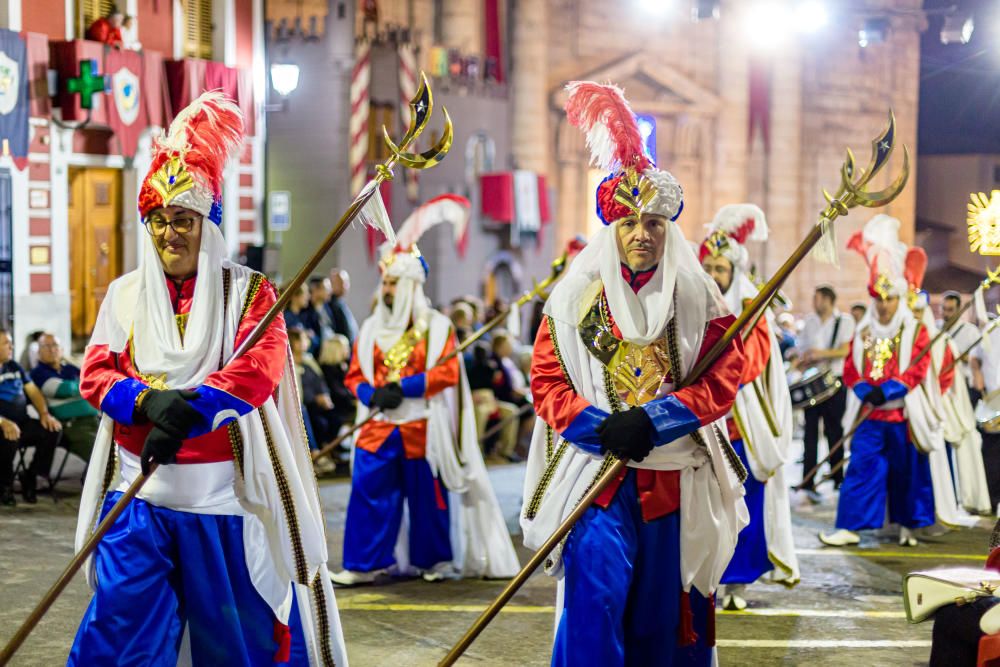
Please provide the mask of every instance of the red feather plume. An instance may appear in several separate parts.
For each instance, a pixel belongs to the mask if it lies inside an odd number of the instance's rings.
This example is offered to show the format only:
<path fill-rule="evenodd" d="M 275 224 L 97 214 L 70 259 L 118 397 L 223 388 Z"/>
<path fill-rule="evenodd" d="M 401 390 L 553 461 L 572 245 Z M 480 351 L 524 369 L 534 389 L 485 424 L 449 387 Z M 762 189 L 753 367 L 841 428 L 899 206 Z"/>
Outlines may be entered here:
<path fill-rule="evenodd" d="M 607 171 L 630 167 L 641 173 L 651 164 L 644 154 L 642 137 L 636 119 L 620 88 L 613 85 L 603 85 L 592 82 L 574 81 L 565 86 L 569 94 L 565 107 L 569 122 L 585 131 L 594 164 Z"/>

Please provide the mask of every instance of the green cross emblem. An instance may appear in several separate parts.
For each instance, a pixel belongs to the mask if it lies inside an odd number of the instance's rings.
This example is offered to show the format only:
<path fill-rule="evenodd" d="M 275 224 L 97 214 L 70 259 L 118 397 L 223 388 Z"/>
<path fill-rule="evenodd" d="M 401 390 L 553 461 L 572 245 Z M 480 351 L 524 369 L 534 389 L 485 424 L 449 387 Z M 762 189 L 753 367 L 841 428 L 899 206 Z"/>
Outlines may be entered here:
<path fill-rule="evenodd" d="M 98 73 L 98 64 L 94 58 L 80 61 L 80 76 L 68 79 L 66 83 L 68 93 L 80 93 L 80 104 L 83 109 L 89 110 L 93 108 L 93 95 L 110 89 L 107 77 Z"/>

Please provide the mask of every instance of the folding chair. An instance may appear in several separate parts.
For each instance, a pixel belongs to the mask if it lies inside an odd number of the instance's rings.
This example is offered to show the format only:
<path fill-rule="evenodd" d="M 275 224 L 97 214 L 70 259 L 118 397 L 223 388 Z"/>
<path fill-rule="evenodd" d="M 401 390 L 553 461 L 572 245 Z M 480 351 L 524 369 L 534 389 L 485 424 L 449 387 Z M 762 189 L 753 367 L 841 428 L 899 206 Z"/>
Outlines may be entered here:
<path fill-rule="evenodd" d="M 55 475 L 52 475 L 51 468 L 44 473 L 43 477 L 47 483 L 46 487 L 42 489 L 37 489 L 37 493 L 46 493 L 50 494 L 54 502 L 58 502 L 58 498 L 56 493 L 55 488 L 61 479 L 67 462 L 70 456 L 70 451 L 65 445 L 62 431 L 60 431 L 55 445 L 55 449 L 63 449 L 64 455 Z M 27 471 L 26 458 L 27 449 L 34 446 L 22 440 L 18 442 L 18 460 L 14 470 L 14 478 L 19 479 L 20 474 Z"/>

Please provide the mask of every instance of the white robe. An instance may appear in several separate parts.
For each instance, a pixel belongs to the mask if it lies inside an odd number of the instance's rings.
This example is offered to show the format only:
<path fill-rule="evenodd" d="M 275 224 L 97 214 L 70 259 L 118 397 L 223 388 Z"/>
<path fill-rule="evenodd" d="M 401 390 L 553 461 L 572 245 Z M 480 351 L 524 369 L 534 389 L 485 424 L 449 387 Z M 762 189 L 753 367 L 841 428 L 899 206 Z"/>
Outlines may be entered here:
<path fill-rule="evenodd" d="M 965 362 L 959 362 L 955 368 L 954 380 L 948 392 L 944 395 L 945 423 L 945 439 L 952 447 L 955 466 L 955 476 L 958 489 L 959 502 L 968 512 L 988 513 L 992 511 L 982 453 L 982 438 L 977 428 L 976 418 L 966 383 Z M 954 339 L 949 339 L 948 343 L 951 348 L 953 356 L 957 358 L 964 351 L 956 350 Z"/>

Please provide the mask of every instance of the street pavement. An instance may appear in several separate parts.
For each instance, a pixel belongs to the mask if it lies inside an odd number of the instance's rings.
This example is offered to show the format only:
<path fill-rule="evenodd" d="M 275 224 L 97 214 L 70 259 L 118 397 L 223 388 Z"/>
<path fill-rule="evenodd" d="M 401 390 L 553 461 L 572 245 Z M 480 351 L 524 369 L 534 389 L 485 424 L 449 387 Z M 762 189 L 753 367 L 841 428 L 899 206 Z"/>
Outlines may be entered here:
<path fill-rule="evenodd" d="M 794 496 L 793 520 L 803 579 L 794 589 L 762 583 L 748 588 L 749 609 L 741 613 L 720 613 L 716 623 L 721 665 L 826 665 L 891 666 L 927 664 L 932 624 L 909 625 L 905 620 L 900 592 L 902 576 L 909 571 L 940 566 L 982 566 L 992 525 L 928 538 L 915 550 L 898 547 L 894 530 L 866 535 L 860 549 L 825 549 L 815 537 L 818 531 L 832 527 L 836 499 L 829 488 L 822 504 L 814 506 Z M 337 591 L 351 664 L 357 667 L 434 665 L 503 587 L 504 581 L 463 580 L 429 584 L 419 580 L 388 580 L 382 585 Z M 71 483 L 58 504 L 43 495 L 37 505 L 0 510 L 0 643 L 5 643 L 71 557 L 77 500 Z M 458 664 L 489 666 L 547 666 L 554 617 L 555 585 L 551 578 L 536 573 Z M 10 664 L 47 667 L 64 663 L 90 594 L 82 576 L 77 576 Z M 321 484 L 333 568 L 338 569 L 349 483 L 341 480 Z M 516 532 L 523 472 L 521 464 L 491 467 L 490 473 L 512 532 Z M 530 555 L 519 547 L 522 563 Z"/>

